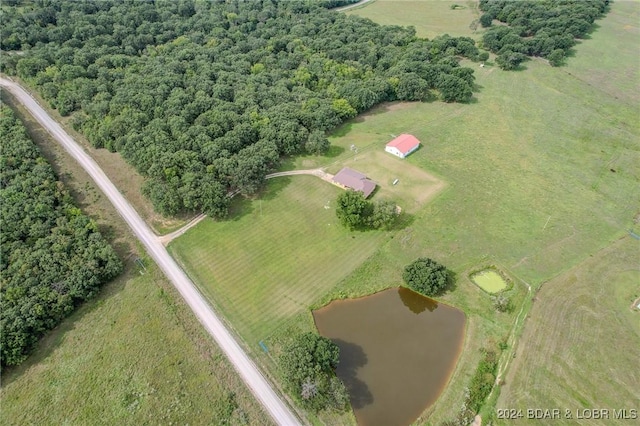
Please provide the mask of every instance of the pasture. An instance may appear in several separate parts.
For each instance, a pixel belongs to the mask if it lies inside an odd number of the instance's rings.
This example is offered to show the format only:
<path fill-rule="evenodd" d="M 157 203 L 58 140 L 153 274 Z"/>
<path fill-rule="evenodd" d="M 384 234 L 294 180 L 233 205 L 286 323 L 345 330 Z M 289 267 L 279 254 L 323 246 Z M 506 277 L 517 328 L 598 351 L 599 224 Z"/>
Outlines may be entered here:
<path fill-rule="evenodd" d="M 416 32 L 419 37 L 425 37 L 431 39 L 437 36 L 447 33 L 452 36 L 473 36 L 476 32 L 471 24 L 480 17 L 476 2 L 467 0 L 454 1 L 450 0 L 375 0 L 374 2 L 365 6 L 344 13 L 357 15 L 368 18 L 379 24 L 408 26 L 412 25 L 416 28 Z"/>
<path fill-rule="evenodd" d="M 537 295 L 524 329 L 516 354 L 497 403 L 497 408 L 560 407 L 573 410 L 589 408 L 622 409 L 638 409 L 640 375 L 636 363 L 640 356 L 640 312 L 630 310 L 631 303 L 640 295 L 640 268 L 638 264 L 640 242 L 627 236 L 596 253 L 571 269 L 546 283 Z M 602 420 L 584 420 L 580 424 L 591 425 L 602 424 Z M 616 421 L 612 418 L 606 424 L 628 424 L 629 420 Z M 511 424 L 527 424 L 522 420 L 507 422 Z"/>
<path fill-rule="evenodd" d="M 269 182 L 261 200 L 239 202 L 237 219 L 218 223 L 207 220 L 170 245 L 172 251 L 251 348 L 255 348 L 259 340 L 274 336 L 269 343 L 297 329 L 305 331 L 314 327 L 307 310 L 337 298 L 363 295 L 400 284 L 402 268 L 418 256 L 432 257 L 457 273 L 457 285 L 440 299 L 465 311 L 468 319 L 464 350 L 452 379 L 435 406 L 426 413 L 433 424 L 452 417 L 449 407 L 461 405 L 463 392 L 480 358 L 479 347 L 496 346 L 510 335 L 515 314 L 498 314 L 491 307 L 490 297 L 467 278 L 478 264 L 499 264 L 516 283 L 508 293 L 519 310 L 530 286 L 533 290 L 574 267 L 599 250 L 617 241 L 632 226 L 640 200 L 637 188 L 640 181 L 640 125 L 637 112 L 640 87 L 629 85 L 629 77 L 638 80 L 638 3 L 616 2 L 591 38 L 576 46 L 576 54 L 564 68 L 552 68 L 543 60 L 530 60 L 520 72 L 504 72 L 489 64 L 483 69 L 474 64 L 478 91 L 470 104 L 420 103 L 384 104 L 339 127 L 330 138 L 334 146 L 326 157 L 305 157 L 289 160 L 282 169 L 324 167 L 333 172 L 345 164 L 375 176 L 376 172 L 363 169 L 381 160 L 380 171 L 388 158 L 377 154 L 393 134 L 412 133 L 423 143 L 422 148 L 403 161 L 390 157 L 408 170 L 416 168 L 447 183 L 438 196 L 415 208 L 409 222 L 390 233 L 350 233 L 337 228 L 331 204 L 340 190 L 312 177 L 281 178 Z M 377 22 L 408 25 L 427 20 L 421 15 L 393 6 Z M 386 4 L 381 0 L 353 12 L 364 16 L 370 8 Z M 451 28 L 437 30 L 457 35 L 454 22 Z M 626 44 L 622 50 L 611 47 L 618 42 Z M 348 148 L 353 144 L 359 148 L 357 155 Z M 595 72 L 601 62 L 607 71 Z M 310 241 L 318 247 L 309 251 Z"/>

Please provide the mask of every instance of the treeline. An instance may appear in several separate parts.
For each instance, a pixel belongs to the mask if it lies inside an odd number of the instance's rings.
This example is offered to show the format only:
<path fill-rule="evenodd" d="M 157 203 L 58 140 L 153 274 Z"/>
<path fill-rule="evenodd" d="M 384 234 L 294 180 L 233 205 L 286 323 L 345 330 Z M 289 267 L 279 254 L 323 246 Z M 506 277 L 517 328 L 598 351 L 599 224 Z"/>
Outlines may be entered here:
<path fill-rule="evenodd" d="M 62 115 L 72 115 L 74 125 L 96 146 L 119 152 L 147 178 L 144 190 L 158 211 L 169 215 L 182 211 L 203 211 L 218 218 L 226 216 L 230 192 L 255 193 L 281 156 L 323 152 L 330 146 L 325 133 L 353 116 L 383 101 L 404 100 L 414 101 L 440 99 L 447 102 L 465 102 L 471 98 L 474 81 L 473 69 L 459 66 L 461 56 L 476 60 L 480 53 L 471 38 L 443 36 L 432 40 L 418 39 L 413 28 L 378 25 L 369 20 L 330 11 L 313 1 L 157 1 L 153 2 L 104 0 L 97 2 L 60 1 L 36 3 L 37 7 L 5 8 L 0 41 L 3 50 L 20 50 L 24 53 L 5 55 L 2 62 L 3 71 L 27 79 Z"/>
<path fill-rule="evenodd" d="M 471 379 L 469 386 L 465 390 L 464 401 L 460 409 L 455 418 L 443 422 L 441 426 L 464 426 L 472 424 L 475 417 L 485 403 L 495 384 L 498 367 L 498 363 L 500 354 L 494 350 L 490 349 L 481 348 L 482 357 Z M 489 415 L 489 420 L 493 417 Z"/>
<path fill-rule="evenodd" d="M 361 0 L 314 0 L 318 3 L 327 8 L 334 8 L 346 6 L 357 3 Z"/>
<path fill-rule="evenodd" d="M 335 370 L 339 362 L 340 348 L 329 339 L 310 332 L 294 336 L 278 359 L 284 377 L 284 381 L 290 392 L 303 407 L 316 411 L 331 409 L 337 411 L 345 411 L 349 400 L 349 395 L 343 383 L 335 374 Z"/>
<path fill-rule="evenodd" d="M 2 366 L 18 364 L 25 359 L 39 338 L 48 330 L 52 329 L 77 306 L 97 292 L 101 284 L 121 273 L 122 264 L 115 252 L 98 231 L 95 223 L 75 206 L 70 196 L 57 179 L 52 169 L 29 138 L 23 126 L 8 108 L 2 107 L 0 111 L 0 139 L 2 143 L 0 158 L 0 282 L 0 354 Z"/>
<path fill-rule="evenodd" d="M 561 65 L 570 48 L 576 44 L 576 39 L 584 38 L 593 28 L 593 23 L 607 11 L 609 0 L 548 0 L 544 1 L 532 0 L 513 1 L 509 0 L 480 0 L 479 7 L 484 13 L 479 20 L 484 27 L 491 27 L 483 36 L 483 46 L 498 55 L 498 64 L 505 69 L 515 68 L 524 59 L 524 55 L 544 57 L 554 66 Z M 508 25 L 491 26 L 494 19 Z"/>

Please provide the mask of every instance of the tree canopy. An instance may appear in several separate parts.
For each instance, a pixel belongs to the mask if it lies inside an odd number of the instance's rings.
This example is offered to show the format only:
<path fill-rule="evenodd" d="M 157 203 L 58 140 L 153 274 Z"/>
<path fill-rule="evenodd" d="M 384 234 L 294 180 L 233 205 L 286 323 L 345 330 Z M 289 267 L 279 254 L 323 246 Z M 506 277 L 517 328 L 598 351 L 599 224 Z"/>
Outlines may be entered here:
<path fill-rule="evenodd" d="M 330 11 L 326 7 L 348 4 L 350 0 L 302 1 L 142 1 L 108 0 L 89 2 L 64 0 L 33 2 L 3 8 L 3 24 L 0 30 L 0 45 L 3 51 L 20 50 L 21 54 L 3 55 L 2 71 L 22 77 L 62 114 L 72 116 L 71 122 L 94 146 L 120 152 L 146 179 L 144 191 L 158 212 L 171 215 L 183 211 L 202 211 L 220 218 L 228 214 L 229 194 L 238 191 L 246 195 L 255 193 L 282 156 L 325 152 L 329 146 L 326 133 L 344 121 L 384 101 L 441 99 L 447 102 L 467 102 L 473 94 L 473 70 L 459 66 L 460 57 L 476 59 L 479 53 L 473 39 L 445 35 L 429 40 L 417 38 L 414 29 L 374 24 L 371 20 Z"/>
<path fill-rule="evenodd" d="M 507 0 L 480 0 L 479 7 L 484 13 L 480 18 L 480 23 L 485 27 L 490 27 L 483 36 L 483 46 L 498 55 L 498 64 L 504 69 L 514 69 L 517 65 L 513 66 L 515 62 L 519 63 L 526 57 L 523 55 L 546 57 L 552 66 L 559 66 L 571 47 L 575 45 L 577 39 L 584 38 L 593 28 L 594 21 L 606 13 L 609 0 L 548 0 L 544 1 L 532 0 L 513 1 Z M 494 19 L 507 24 L 507 26 L 491 26 Z"/>
<path fill-rule="evenodd" d="M 413 290 L 427 296 L 434 296 L 440 294 L 447 286 L 450 278 L 449 273 L 446 267 L 429 258 L 419 258 L 405 267 L 403 274 L 403 280 Z"/>
<path fill-rule="evenodd" d="M 280 365 L 285 377 L 285 381 L 295 395 L 305 407 L 317 410 L 328 408 L 343 410 L 348 402 L 348 397 L 343 384 L 335 375 L 334 371 L 339 361 L 339 347 L 327 338 L 308 332 L 295 337 L 284 350 L 280 358 Z"/>
<path fill-rule="evenodd" d="M 342 225 L 351 230 L 378 229 L 389 227 L 394 222 L 398 215 L 397 209 L 394 202 L 386 200 L 381 200 L 373 202 L 366 199 L 361 191 L 346 190 L 338 196 L 337 201 L 336 214 Z"/>
<path fill-rule="evenodd" d="M 73 311 L 76 306 L 96 293 L 102 284 L 119 274 L 123 265 L 112 248 L 97 230 L 97 225 L 77 208 L 49 165 L 28 137 L 22 124 L 7 107 L 1 107 L 0 112 L 0 139 L 3 143 L 0 158 L 0 281 L 0 328 L 1 366 L 16 365 L 24 360 L 39 338 Z"/>

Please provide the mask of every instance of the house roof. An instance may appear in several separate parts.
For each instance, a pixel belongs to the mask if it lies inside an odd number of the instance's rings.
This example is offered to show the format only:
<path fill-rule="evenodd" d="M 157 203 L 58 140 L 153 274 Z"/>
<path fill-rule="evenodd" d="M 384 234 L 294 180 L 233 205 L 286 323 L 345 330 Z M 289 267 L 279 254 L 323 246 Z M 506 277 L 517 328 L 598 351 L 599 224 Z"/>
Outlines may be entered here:
<path fill-rule="evenodd" d="M 333 181 L 347 187 L 364 193 L 365 198 L 371 194 L 376 187 L 376 183 L 367 178 L 365 175 L 355 170 L 346 167 L 341 170 L 333 177 Z"/>
<path fill-rule="evenodd" d="M 419 140 L 412 135 L 408 134 L 401 134 L 386 145 L 388 147 L 394 147 L 398 149 L 401 153 L 406 154 L 416 147 L 420 144 Z"/>

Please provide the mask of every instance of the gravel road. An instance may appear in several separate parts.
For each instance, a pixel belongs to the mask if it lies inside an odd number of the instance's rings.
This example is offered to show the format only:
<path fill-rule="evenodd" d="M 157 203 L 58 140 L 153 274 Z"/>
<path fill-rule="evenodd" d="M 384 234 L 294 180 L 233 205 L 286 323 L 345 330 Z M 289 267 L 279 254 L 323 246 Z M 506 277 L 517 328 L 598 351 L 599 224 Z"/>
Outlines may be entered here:
<path fill-rule="evenodd" d="M 300 424 L 299 420 L 275 391 L 256 366 L 234 338 L 188 277 L 169 254 L 157 237 L 113 184 L 97 164 L 70 135 L 66 133 L 58 123 L 50 117 L 47 113 L 21 86 L 9 80 L 0 77 L 0 86 L 9 91 L 22 103 L 37 120 L 87 172 L 112 203 L 150 255 L 179 292 L 196 316 L 226 355 L 243 380 L 256 398 L 263 406 L 277 424 L 287 426 Z"/>

